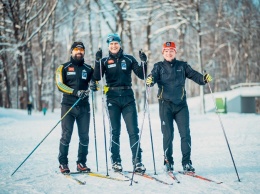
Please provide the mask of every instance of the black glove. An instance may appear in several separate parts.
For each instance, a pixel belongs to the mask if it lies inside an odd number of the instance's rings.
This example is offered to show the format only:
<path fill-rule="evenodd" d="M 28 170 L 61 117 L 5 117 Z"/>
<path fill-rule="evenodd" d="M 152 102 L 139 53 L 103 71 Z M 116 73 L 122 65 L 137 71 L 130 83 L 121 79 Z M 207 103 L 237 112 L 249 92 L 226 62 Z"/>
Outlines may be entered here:
<path fill-rule="evenodd" d="M 212 79 L 212 78 L 210 74 L 205 74 L 204 77 L 204 82 L 207 83 L 213 80 Z"/>
<path fill-rule="evenodd" d="M 148 76 L 146 80 L 146 84 L 149 88 L 150 87 L 154 86 L 154 80 L 152 76 Z"/>
<path fill-rule="evenodd" d="M 90 84 L 90 88 L 93 92 L 94 90 L 94 92 L 99 90 L 99 85 L 98 81 L 93 81 L 91 80 Z"/>
<path fill-rule="evenodd" d="M 76 96 L 82 99 L 83 99 L 89 96 L 89 90 L 78 90 L 76 94 Z"/>
<path fill-rule="evenodd" d="M 141 60 L 141 61 L 146 62 L 147 61 L 147 57 L 145 53 L 140 50 L 139 52 L 139 56 Z"/>
<path fill-rule="evenodd" d="M 96 59 L 98 62 L 101 58 L 102 60 L 102 51 L 103 50 L 99 49 L 96 54 Z"/>

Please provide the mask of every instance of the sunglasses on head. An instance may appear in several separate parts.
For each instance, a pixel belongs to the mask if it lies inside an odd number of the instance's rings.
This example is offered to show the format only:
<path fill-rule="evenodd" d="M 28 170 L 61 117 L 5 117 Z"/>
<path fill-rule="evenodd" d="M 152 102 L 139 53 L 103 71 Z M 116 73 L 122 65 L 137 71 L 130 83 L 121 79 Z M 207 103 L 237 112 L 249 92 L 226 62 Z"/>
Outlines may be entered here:
<path fill-rule="evenodd" d="M 82 48 L 75 47 L 73 50 L 74 51 L 78 51 L 83 52 L 85 50 Z"/>

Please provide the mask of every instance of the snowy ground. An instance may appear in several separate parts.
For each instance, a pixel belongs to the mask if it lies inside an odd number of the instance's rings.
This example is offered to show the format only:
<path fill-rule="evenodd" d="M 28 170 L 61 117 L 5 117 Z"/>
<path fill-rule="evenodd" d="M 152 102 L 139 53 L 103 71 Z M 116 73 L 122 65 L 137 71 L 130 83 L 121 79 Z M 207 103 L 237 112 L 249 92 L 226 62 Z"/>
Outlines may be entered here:
<path fill-rule="evenodd" d="M 189 99 L 190 108 L 192 144 L 192 160 L 197 173 L 208 178 L 225 182 L 219 185 L 183 175 L 177 175 L 181 183 L 177 184 L 163 173 L 163 162 L 162 139 L 158 114 L 158 105 L 150 105 L 153 142 L 157 177 L 168 182 L 173 182 L 173 186 L 169 186 L 137 176 L 133 178 L 139 182 L 129 187 L 129 182 L 122 182 L 81 175 L 77 177 L 86 181 L 86 185 L 79 185 L 65 178 L 59 174 L 57 155 L 61 129 L 60 123 L 55 129 L 13 176 L 10 176 L 13 172 L 35 147 L 56 124 L 60 118 L 59 109 L 53 113 L 47 112 L 46 117 L 39 113 L 33 112 L 32 116 L 28 116 L 26 111 L 0 108 L 0 129 L 1 133 L 0 142 L 0 194 L 13 193 L 17 194 L 24 193 L 44 193 L 49 194 L 68 193 L 130 193 L 179 193 L 207 194 L 212 193 L 260 193 L 259 178 L 260 167 L 259 163 L 260 159 L 260 115 L 252 114 L 243 114 L 229 113 L 221 117 L 241 181 L 238 180 L 218 118 L 215 113 L 209 113 L 205 115 L 198 114 L 198 105 L 197 100 Z M 98 163 L 99 173 L 106 174 L 106 168 L 104 142 L 104 130 L 102 122 L 102 112 L 100 108 L 96 113 L 96 120 Z M 143 161 L 149 174 L 153 175 L 155 171 L 152 156 L 149 125 L 146 117 L 141 139 L 141 146 L 143 150 Z M 128 137 L 123 122 L 122 126 L 121 147 L 122 166 L 126 170 L 132 170 L 131 159 Z M 97 171 L 93 126 L 91 122 L 89 153 L 87 165 L 95 172 Z M 77 129 L 75 126 L 70 148 L 69 158 L 71 170 L 75 171 L 78 141 Z M 175 170 L 181 170 L 181 163 L 180 142 L 178 130 L 175 130 L 174 148 Z M 139 115 L 139 127 L 144 119 L 142 111 Z M 107 141 L 109 146 L 109 128 L 106 126 Z M 108 166 L 111 170 L 110 153 L 108 153 Z M 116 176 L 110 172 L 110 176 Z"/>

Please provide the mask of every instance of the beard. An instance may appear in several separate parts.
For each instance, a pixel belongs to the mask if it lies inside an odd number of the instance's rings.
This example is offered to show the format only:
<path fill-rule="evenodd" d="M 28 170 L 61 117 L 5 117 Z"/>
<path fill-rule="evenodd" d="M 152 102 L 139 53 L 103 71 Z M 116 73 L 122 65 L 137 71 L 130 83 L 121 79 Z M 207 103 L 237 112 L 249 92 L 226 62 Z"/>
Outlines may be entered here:
<path fill-rule="evenodd" d="M 80 54 L 76 54 L 73 58 L 75 59 L 73 60 L 80 61 L 83 59 L 83 54 L 79 53 Z"/>

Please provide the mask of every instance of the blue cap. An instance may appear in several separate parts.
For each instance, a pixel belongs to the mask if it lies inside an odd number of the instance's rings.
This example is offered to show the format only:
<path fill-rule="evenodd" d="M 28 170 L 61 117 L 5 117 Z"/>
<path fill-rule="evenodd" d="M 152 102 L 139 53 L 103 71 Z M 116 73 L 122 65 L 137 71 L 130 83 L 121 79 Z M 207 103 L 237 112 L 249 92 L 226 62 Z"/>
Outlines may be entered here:
<path fill-rule="evenodd" d="M 111 42 L 118 42 L 121 46 L 121 40 L 118 34 L 114 33 L 110 33 L 112 34 L 108 34 L 107 39 L 108 46 Z"/>

